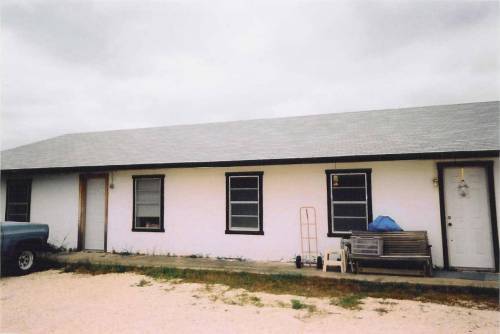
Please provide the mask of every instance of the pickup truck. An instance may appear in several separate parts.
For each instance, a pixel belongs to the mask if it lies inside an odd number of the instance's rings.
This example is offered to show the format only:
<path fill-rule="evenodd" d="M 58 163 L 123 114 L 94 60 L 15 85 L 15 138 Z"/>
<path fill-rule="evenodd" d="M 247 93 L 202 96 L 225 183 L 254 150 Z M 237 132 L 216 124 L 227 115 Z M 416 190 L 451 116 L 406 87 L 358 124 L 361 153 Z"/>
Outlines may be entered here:
<path fill-rule="evenodd" d="M 7 264 L 7 268 L 12 270 L 18 274 L 27 274 L 33 270 L 37 262 L 36 253 L 47 248 L 47 241 L 49 234 L 49 225 L 43 224 L 16 222 L 0 222 L 1 248 L 1 256 L 3 264 Z"/>

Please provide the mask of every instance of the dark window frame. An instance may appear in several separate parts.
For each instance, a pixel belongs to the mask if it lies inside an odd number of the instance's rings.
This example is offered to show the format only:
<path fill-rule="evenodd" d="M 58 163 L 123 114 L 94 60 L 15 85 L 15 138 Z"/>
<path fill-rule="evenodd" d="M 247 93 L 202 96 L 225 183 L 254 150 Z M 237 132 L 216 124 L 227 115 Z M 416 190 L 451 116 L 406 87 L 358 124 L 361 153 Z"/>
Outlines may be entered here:
<path fill-rule="evenodd" d="M 11 219 L 9 219 L 9 187 L 12 182 L 16 182 L 23 181 L 27 183 L 28 185 L 28 200 L 27 204 L 26 221 L 24 222 L 30 222 L 31 201 L 32 179 L 30 178 L 22 178 L 20 179 L 16 178 L 14 179 L 7 179 L 6 182 L 6 192 L 5 213 L 5 221 L 11 221 Z M 23 221 L 18 221 L 21 222 Z"/>
<path fill-rule="evenodd" d="M 229 172 L 225 174 L 226 176 L 226 225 L 225 234 L 235 234 L 258 235 L 264 235 L 263 224 L 263 176 L 264 172 L 260 171 L 254 172 Z M 231 221 L 230 212 L 230 178 L 239 176 L 253 176 L 258 177 L 258 206 L 259 212 L 258 216 L 259 222 L 259 226 L 258 230 L 234 230 L 230 228 L 230 219 Z"/>
<path fill-rule="evenodd" d="M 367 224 L 373 220 L 372 201 L 372 190 L 371 179 L 372 169 L 330 169 L 325 171 L 326 175 L 327 189 L 327 197 L 328 219 L 328 237 L 349 237 L 353 232 L 346 232 L 334 231 L 332 209 L 332 191 L 331 176 L 334 174 L 359 174 L 361 173 L 366 174 L 366 182 L 367 204 Z"/>
<path fill-rule="evenodd" d="M 161 174 L 157 174 L 153 175 L 133 175 L 132 178 L 133 201 L 132 224 L 132 232 L 165 232 L 164 227 L 164 183 L 165 175 Z M 136 227 L 135 221 L 136 217 L 135 218 L 136 212 L 136 179 L 160 179 L 160 217 L 159 221 L 160 225 L 159 228 L 144 228 Z"/>

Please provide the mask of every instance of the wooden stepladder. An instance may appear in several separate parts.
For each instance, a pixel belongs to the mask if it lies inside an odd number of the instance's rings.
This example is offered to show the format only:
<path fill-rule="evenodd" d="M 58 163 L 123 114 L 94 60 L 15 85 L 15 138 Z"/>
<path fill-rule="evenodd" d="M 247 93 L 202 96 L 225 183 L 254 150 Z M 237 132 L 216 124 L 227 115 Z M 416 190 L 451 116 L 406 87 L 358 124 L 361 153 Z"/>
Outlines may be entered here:
<path fill-rule="evenodd" d="M 318 250 L 317 237 L 316 211 L 314 207 L 300 207 L 300 224 L 301 246 L 301 260 L 302 264 L 306 264 L 310 266 L 316 265 L 319 254 Z"/>

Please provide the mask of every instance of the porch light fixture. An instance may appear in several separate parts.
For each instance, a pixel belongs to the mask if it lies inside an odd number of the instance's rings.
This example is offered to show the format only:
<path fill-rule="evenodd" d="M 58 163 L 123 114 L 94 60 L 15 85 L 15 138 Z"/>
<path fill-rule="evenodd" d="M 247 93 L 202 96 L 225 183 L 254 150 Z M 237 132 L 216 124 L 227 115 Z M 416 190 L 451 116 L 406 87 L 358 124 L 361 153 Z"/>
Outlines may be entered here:
<path fill-rule="evenodd" d="M 434 187 L 438 187 L 439 186 L 439 182 L 437 177 L 433 178 L 432 182 L 433 180 L 433 183 Z"/>
<path fill-rule="evenodd" d="M 457 188 L 460 196 L 462 197 L 466 197 L 468 194 L 469 187 L 465 181 L 464 176 L 464 168 L 461 168 L 461 180 L 459 183 Z"/>

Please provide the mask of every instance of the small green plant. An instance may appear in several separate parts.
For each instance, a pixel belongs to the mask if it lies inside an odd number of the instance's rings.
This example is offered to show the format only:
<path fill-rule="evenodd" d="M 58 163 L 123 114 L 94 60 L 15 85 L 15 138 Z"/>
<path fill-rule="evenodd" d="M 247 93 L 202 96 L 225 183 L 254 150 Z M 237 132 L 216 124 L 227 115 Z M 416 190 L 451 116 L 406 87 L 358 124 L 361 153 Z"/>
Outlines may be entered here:
<path fill-rule="evenodd" d="M 380 315 L 381 315 L 385 314 L 389 312 L 390 311 L 385 308 L 381 307 L 377 308 L 375 308 L 374 311 L 378 313 Z"/>
<path fill-rule="evenodd" d="M 307 308 L 307 304 L 301 302 L 300 300 L 296 299 L 292 299 L 291 302 L 292 308 L 297 310 Z"/>
<path fill-rule="evenodd" d="M 292 299 L 291 301 L 292 309 L 298 310 L 303 309 L 308 309 L 306 310 L 310 313 L 316 312 L 317 308 L 315 305 L 304 303 L 301 301 L 297 299 Z"/>
<path fill-rule="evenodd" d="M 336 298 L 331 299 L 330 304 L 353 310 L 360 310 L 363 303 L 362 300 L 364 296 L 357 294 L 348 294 L 350 295 L 343 296 Z"/>
<path fill-rule="evenodd" d="M 256 303 L 261 302 L 261 299 L 259 297 L 255 296 L 250 296 L 249 299 L 252 303 Z"/>
<path fill-rule="evenodd" d="M 262 307 L 265 305 L 261 302 L 261 298 L 260 298 L 256 296 L 249 296 L 248 299 L 250 303 L 258 307 Z"/>
<path fill-rule="evenodd" d="M 263 307 L 264 305 L 259 297 L 251 295 L 250 295 L 246 292 L 245 292 L 233 297 L 223 297 L 222 300 L 225 303 L 231 305 L 237 305 L 241 306 L 249 304 L 251 304 L 257 307 Z"/>
<path fill-rule="evenodd" d="M 147 280 L 143 279 L 141 279 L 136 285 L 136 286 L 141 287 L 150 286 L 151 284 L 151 282 Z"/>

